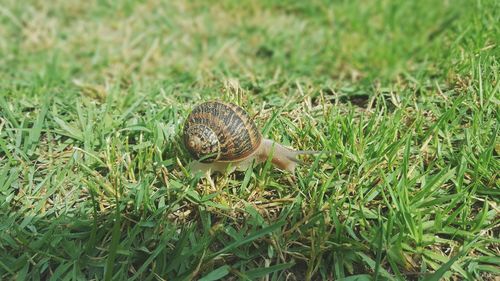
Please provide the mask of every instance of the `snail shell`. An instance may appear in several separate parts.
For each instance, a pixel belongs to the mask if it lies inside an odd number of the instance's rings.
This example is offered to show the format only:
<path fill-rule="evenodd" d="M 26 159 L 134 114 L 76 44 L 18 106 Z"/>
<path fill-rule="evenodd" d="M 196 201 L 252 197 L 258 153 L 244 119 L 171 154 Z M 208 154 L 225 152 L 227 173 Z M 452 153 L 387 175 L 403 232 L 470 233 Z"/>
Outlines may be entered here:
<path fill-rule="evenodd" d="M 209 101 L 196 106 L 187 118 L 184 128 L 184 142 L 188 150 L 194 158 L 202 162 L 207 163 L 218 161 L 234 161 L 245 158 L 254 152 L 259 146 L 262 140 L 262 136 L 254 123 L 246 112 L 240 107 L 234 104 L 226 103 L 219 101 Z"/>
<path fill-rule="evenodd" d="M 296 165 L 301 162 L 296 157 L 301 154 L 315 154 L 317 151 L 298 151 L 287 148 L 269 139 L 264 139 L 253 121 L 243 109 L 235 104 L 218 101 L 208 101 L 195 107 L 185 121 L 183 132 L 184 145 L 195 160 L 189 164 L 191 170 L 198 171 L 225 172 L 229 166 L 233 169 L 244 170 L 251 166 L 254 161 L 261 163 L 270 159 L 273 164 L 284 170 L 294 172 Z"/>

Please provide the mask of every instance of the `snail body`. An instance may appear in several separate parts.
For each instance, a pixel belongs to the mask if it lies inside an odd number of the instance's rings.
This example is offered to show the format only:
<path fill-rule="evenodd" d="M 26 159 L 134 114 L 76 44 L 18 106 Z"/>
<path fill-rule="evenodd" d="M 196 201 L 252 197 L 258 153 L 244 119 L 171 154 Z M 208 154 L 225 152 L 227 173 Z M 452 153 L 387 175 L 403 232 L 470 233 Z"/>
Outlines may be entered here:
<path fill-rule="evenodd" d="M 301 154 L 309 154 L 315 152 L 293 150 L 271 140 L 264 138 L 249 115 L 240 107 L 234 104 L 218 101 L 208 101 L 195 107 L 188 116 L 184 124 L 183 137 L 184 145 L 196 161 L 191 162 L 189 167 L 192 171 L 211 172 L 221 172 L 239 170 L 246 170 L 253 162 L 260 163 L 264 162 L 271 157 L 271 162 L 279 168 L 287 171 L 294 172 L 296 165 L 300 162 L 296 157 Z"/>

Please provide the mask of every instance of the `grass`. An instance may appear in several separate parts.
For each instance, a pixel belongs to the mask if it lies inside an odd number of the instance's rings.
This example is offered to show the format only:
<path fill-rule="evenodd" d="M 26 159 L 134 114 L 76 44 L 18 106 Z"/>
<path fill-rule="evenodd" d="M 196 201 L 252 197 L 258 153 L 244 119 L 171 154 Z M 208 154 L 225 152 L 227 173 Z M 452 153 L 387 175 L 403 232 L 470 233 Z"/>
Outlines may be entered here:
<path fill-rule="evenodd" d="M 0 280 L 215 280 L 219 279 L 266 280 L 495 280 L 499 275 L 499 96 L 499 7 L 498 1 L 297 1 L 85 1 L 6 1 L 0 6 L 0 238 Z M 182 122 L 194 104 L 213 98 L 236 102 L 247 109 L 266 136 L 296 148 L 335 151 L 335 155 L 304 158 L 308 165 L 299 168 L 296 179 L 266 164 L 245 172 L 213 177 L 213 181 L 192 177 L 184 168 L 190 160 L 180 141 Z"/>

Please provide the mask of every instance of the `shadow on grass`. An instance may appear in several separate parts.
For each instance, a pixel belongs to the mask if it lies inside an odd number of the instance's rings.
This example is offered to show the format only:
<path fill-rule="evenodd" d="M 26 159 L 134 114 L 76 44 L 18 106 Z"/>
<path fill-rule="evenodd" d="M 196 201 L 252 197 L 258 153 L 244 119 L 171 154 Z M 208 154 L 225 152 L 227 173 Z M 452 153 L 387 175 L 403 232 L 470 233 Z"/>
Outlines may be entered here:
<path fill-rule="evenodd" d="M 235 229 L 224 219 L 218 219 L 202 208 L 197 210 L 200 221 L 182 225 L 169 222 L 165 210 L 158 210 L 153 214 L 141 214 L 122 205 L 120 211 L 114 210 L 96 215 L 53 216 L 49 219 L 41 216 L 23 216 L 12 212 L 4 216 L 0 231 L 0 276 L 2 280 L 14 279 L 21 280 L 57 280 L 61 279 L 84 280 L 94 279 L 121 280 L 125 279 L 136 280 L 178 280 L 195 279 L 205 276 L 223 276 L 230 275 L 253 279 L 275 272 L 280 272 L 293 266 L 294 262 L 276 262 L 269 267 L 263 269 L 264 258 L 268 253 L 268 247 L 263 247 L 262 238 L 268 239 L 285 224 L 282 220 L 268 226 L 257 226 L 255 222 L 251 222 L 240 229 Z"/>

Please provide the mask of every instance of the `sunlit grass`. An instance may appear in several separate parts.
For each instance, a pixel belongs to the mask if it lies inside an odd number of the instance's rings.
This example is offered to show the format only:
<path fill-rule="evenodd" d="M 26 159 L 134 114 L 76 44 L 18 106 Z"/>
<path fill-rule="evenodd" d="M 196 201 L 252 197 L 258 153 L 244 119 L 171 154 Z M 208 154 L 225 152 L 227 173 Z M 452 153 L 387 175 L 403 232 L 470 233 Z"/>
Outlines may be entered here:
<path fill-rule="evenodd" d="M 0 6 L 0 211 L 0 279 L 147 280 L 233 279 L 312 280 L 336 279 L 353 280 L 439 280 L 444 279 L 492 280 L 498 275 L 499 253 L 498 186 L 499 122 L 498 1 L 339 1 L 331 4 L 326 1 L 173 1 L 9 1 Z M 307 158 L 294 177 L 265 164 L 248 171 L 206 179 L 193 178 L 184 168 L 190 160 L 180 141 L 181 123 L 195 104 L 213 98 L 236 102 L 248 110 L 265 136 L 292 147 L 334 152 Z"/>

